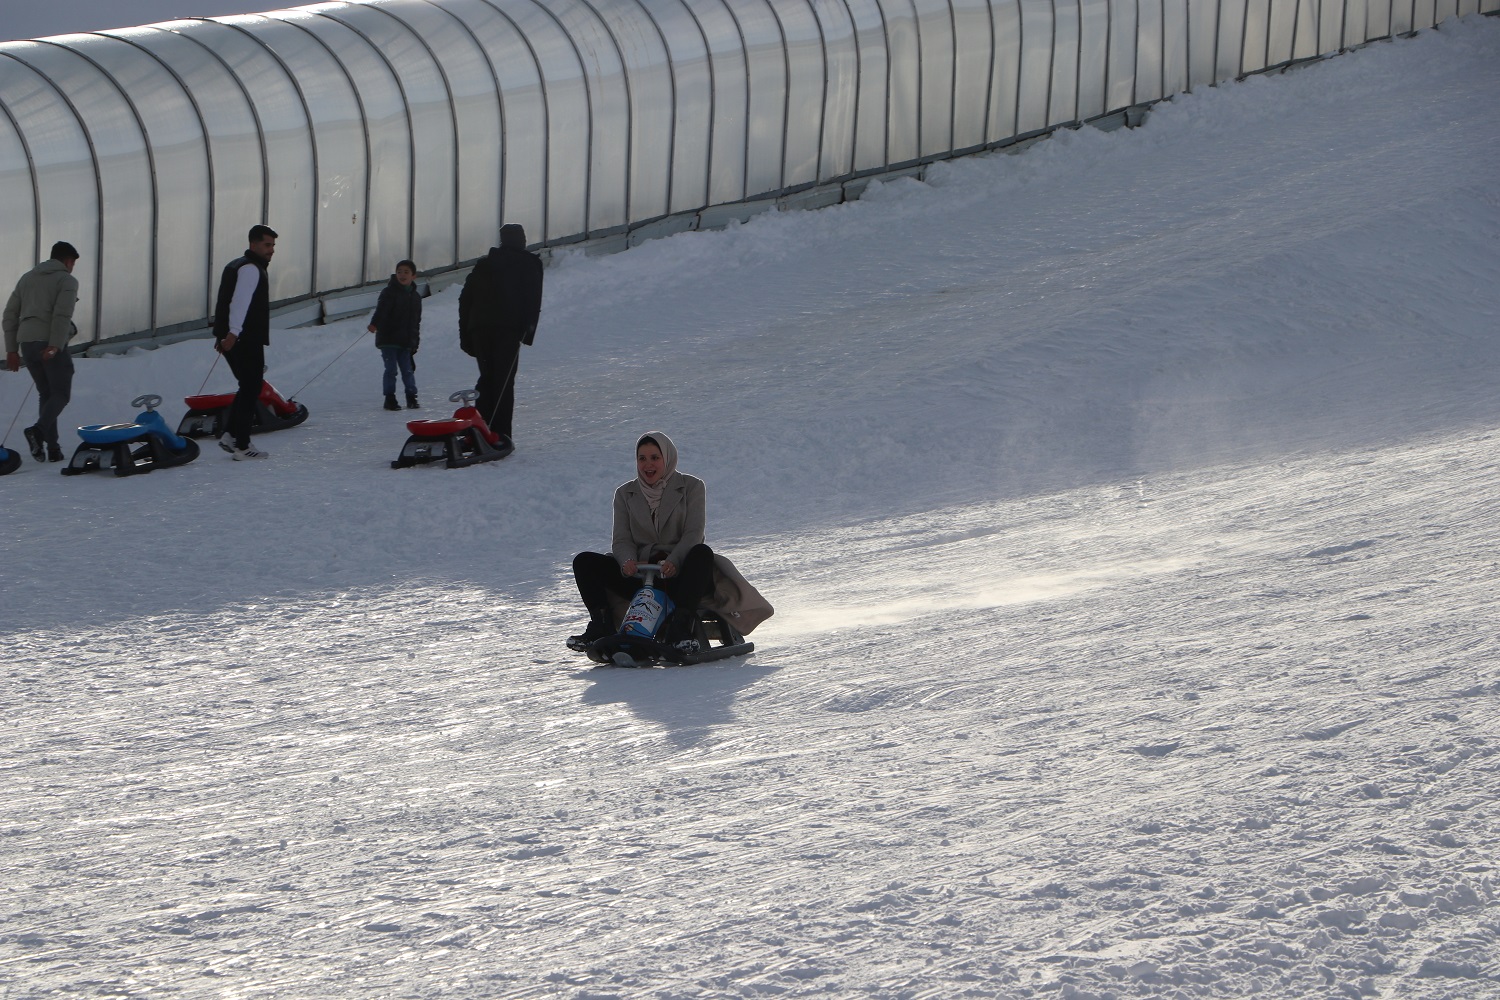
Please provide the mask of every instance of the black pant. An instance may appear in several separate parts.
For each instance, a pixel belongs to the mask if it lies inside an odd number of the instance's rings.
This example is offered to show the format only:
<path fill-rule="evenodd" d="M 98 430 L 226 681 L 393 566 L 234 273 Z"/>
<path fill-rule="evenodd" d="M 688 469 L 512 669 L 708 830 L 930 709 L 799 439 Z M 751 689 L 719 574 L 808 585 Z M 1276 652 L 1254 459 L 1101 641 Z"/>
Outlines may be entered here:
<path fill-rule="evenodd" d="M 479 369 L 479 378 L 474 388 L 480 393 L 475 406 L 491 430 L 507 438 L 511 438 L 514 406 L 514 386 L 521 344 L 518 340 L 507 344 L 501 344 L 476 358 Z"/>
<path fill-rule="evenodd" d="M 224 356 L 238 383 L 237 391 L 229 411 L 226 431 L 231 435 L 236 448 L 244 449 L 250 446 L 250 433 L 265 371 L 265 344 L 249 343 L 241 337 Z"/>
<path fill-rule="evenodd" d="M 623 577 L 620 565 L 612 555 L 584 551 L 575 557 L 573 567 L 576 582 L 585 607 L 591 611 L 608 608 L 608 594 L 612 593 L 627 599 L 644 585 L 639 577 Z M 705 543 L 691 548 L 673 577 L 657 580 L 655 585 L 666 592 L 677 607 L 695 610 L 703 599 L 713 592 L 714 553 Z"/>
<path fill-rule="evenodd" d="M 70 354 L 66 348 L 61 349 L 49 362 L 42 357 L 49 344 L 44 341 L 20 343 L 20 351 L 24 364 L 35 384 L 38 397 L 38 418 L 34 426 L 37 436 L 47 444 L 58 445 L 58 418 L 70 401 L 74 367 Z"/>

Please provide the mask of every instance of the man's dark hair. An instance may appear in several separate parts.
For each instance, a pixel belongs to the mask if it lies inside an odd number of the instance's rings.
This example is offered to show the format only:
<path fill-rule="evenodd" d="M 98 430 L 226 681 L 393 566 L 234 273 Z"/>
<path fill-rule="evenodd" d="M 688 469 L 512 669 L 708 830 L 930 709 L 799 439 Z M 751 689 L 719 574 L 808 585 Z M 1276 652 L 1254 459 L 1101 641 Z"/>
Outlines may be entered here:
<path fill-rule="evenodd" d="M 65 241 L 59 241 L 53 244 L 50 254 L 50 258 L 58 261 L 77 260 L 81 257 L 77 250 L 72 244 Z"/>
<path fill-rule="evenodd" d="M 248 240 L 249 243 L 255 243 L 262 240 L 267 237 L 274 239 L 279 238 L 279 234 L 269 227 L 262 224 L 257 224 L 249 229 Z"/>

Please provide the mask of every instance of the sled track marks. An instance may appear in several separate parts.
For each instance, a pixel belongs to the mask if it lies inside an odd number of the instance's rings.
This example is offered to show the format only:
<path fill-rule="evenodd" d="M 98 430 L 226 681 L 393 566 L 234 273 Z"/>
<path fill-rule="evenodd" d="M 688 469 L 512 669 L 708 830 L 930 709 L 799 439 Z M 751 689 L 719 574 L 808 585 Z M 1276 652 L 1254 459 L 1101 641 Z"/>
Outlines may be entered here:
<path fill-rule="evenodd" d="M 1494 557 L 1466 540 L 1477 454 L 1445 442 L 1360 457 L 1383 499 L 1376 516 L 1331 486 L 1337 470 L 1315 459 L 971 507 L 802 540 L 796 551 L 826 552 L 856 536 L 896 583 L 785 555 L 753 575 L 793 619 L 834 587 L 866 595 L 881 624 L 799 622 L 790 641 L 768 622 L 755 657 L 682 670 L 590 672 L 560 644 L 575 619 L 560 581 L 555 602 L 447 586 L 331 595 L 321 601 L 169 615 L 80 634 L 34 632 L 0 681 L 16 712 L 0 757 L 12 806 L 0 840 L 6 894 L 0 980 L 16 997 L 177 989 L 196 996 L 366 996 L 723 998 L 764 996 L 983 997 L 1222 995 L 1227 988 L 1286 998 L 1365 990 L 1429 1000 L 1482 993 L 1497 984 L 1494 869 L 1496 635 L 1474 618 Z M 1008 594 L 1010 578 L 1093 574 L 1090 586 L 931 611 L 905 601 L 900 584 L 937 559 L 974 594 Z M 913 676 L 911 662 L 947 664 Z"/>

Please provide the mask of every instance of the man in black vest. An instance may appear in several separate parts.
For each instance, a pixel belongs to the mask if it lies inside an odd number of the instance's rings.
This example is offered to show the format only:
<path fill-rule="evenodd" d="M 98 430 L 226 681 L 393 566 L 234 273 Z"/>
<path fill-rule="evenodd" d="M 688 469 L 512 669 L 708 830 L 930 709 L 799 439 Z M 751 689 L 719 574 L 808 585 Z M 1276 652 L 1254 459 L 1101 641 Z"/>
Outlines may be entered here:
<path fill-rule="evenodd" d="M 238 389 L 229 411 L 227 429 L 218 442 L 236 461 L 269 458 L 268 453 L 251 447 L 250 430 L 265 371 L 265 349 L 269 342 L 269 294 L 267 269 L 273 255 L 278 234 L 265 225 L 255 225 L 248 232 L 248 247 L 244 254 L 225 267 L 219 285 L 213 329 L 217 350 L 223 354 L 238 383 Z"/>
<path fill-rule="evenodd" d="M 490 429 L 511 439 L 515 380 L 521 344 L 532 345 L 542 302 L 543 266 L 539 256 L 527 251 L 523 226 L 508 223 L 500 229 L 500 244 L 477 262 L 464 284 L 459 301 L 460 346 L 463 351 L 476 359 L 479 370 L 477 407 Z"/>

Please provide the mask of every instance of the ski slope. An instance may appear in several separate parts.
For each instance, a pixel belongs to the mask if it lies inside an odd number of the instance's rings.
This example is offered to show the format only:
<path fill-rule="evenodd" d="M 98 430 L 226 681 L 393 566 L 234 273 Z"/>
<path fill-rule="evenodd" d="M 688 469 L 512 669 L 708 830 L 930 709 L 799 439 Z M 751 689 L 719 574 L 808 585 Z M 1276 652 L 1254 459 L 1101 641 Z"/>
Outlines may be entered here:
<path fill-rule="evenodd" d="M 193 465 L 129 479 L 63 476 L 30 462 L 3 480 L 0 992 L 9 998 L 938 998 L 1499 997 L 1500 647 L 1495 591 L 1500 572 L 1500 21 L 1472 18 L 1311 67 L 1173 99 L 1136 131 L 1065 133 L 1021 152 L 955 161 L 824 212 L 779 215 L 552 268 L 538 341 L 521 358 L 515 456 L 487 467 L 391 471 L 409 416 L 380 411 L 379 362 L 359 320 L 273 334 L 268 378 L 312 410 L 304 426 L 257 438 L 272 460 L 236 464 L 212 447 Z M 673 671 L 591 671 L 561 641 L 583 623 L 567 568 L 574 551 L 607 545 L 612 488 L 632 474 L 635 436 L 665 429 L 709 489 L 709 536 L 778 607 L 749 659 Z M 173 399 L 232 383 L 204 341 L 80 362 L 69 422 L 117 422 L 142 391 Z M 427 417 L 472 380 L 450 290 L 429 299 L 418 370 Z M 0 375 L 0 427 L 22 408 L 25 376 Z"/>

